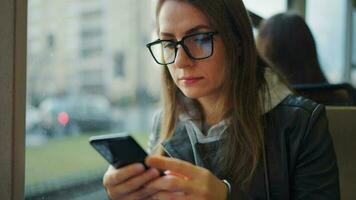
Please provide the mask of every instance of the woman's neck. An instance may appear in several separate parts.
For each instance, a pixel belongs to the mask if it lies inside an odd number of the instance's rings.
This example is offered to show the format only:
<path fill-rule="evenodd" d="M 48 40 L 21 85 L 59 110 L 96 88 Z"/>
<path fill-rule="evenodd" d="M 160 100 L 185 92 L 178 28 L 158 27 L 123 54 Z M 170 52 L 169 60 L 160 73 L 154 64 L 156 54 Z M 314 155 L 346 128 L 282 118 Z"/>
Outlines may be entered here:
<path fill-rule="evenodd" d="M 216 99 L 210 99 L 204 98 L 206 99 L 200 99 L 198 100 L 202 107 L 205 118 L 204 122 L 208 125 L 213 125 L 217 123 L 222 120 L 222 113 L 218 105 L 218 100 Z"/>

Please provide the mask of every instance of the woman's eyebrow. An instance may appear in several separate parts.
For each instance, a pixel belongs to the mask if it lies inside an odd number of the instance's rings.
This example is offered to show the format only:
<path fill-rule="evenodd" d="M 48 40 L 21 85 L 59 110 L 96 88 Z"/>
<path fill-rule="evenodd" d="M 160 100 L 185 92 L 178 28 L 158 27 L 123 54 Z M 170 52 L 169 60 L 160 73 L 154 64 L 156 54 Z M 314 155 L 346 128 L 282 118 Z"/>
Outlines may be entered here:
<path fill-rule="evenodd" d="M 197 26 L 196 26 L 186 31 L 185 34 L 190 34 L 195 33 L 201 30 L 202 29 L 211 29 L 211 27 L 207 25 L 199 25 Z M 160 35 L 166 37 L 170 37 L 174 38 L 176 36 L 172 33 L 166 32 L 161 32 Z"/>
<path fill-rule="evenodd" d="M 211 27 L 207 25 L 199 25 L 197 26 L 196 26 L 186 31 L 185 34 L 190 34 L 195 33 L 201 30 L 202 29 L 211 29 Z"/>
<path fill-rule="evenodd" d="M 160 35 L 161 36 L 172 38 L 176 37 L 174 35 L 174 34 L 163 32 L 161 32 Z"/>

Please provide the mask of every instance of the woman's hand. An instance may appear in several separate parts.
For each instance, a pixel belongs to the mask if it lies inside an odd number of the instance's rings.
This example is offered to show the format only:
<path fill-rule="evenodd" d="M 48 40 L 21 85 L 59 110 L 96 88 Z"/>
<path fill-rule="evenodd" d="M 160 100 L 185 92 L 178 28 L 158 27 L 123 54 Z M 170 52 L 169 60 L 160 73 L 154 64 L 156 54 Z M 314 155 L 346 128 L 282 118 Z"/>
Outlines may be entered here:
<path fill-rule="evenodd" d="M 106 189 L 108 196 L 113 200 L 130 200 L 145 199 L 147 195 L 152 195 L 153 193 L 146 192 L 143 186 L 154 179 L 160 176 L 158 170 L 153 168 L 146 170 L 142 163 L 136 163 L 117 169 L 111 166 L 107 170 L 103 178 L 103 184 Z"/>
<path fill-rule="evenodd" d="M 225 184 L 215 176 L 208 170 L 204 168 L 198 167 L 187 162 L 181 160 L 159 156 L 150 156 L 146 158 L 146 165 L 161 170 L 168 170 L 171 172 L 152 181 L 145 185 L 146 192 L 153 194 L 150 199 L 156 199 L 161 200 L 170 199 L 198 200 L 202 199 L 207 200 L 225 200 L 227 197 L 227 192 L 228 190 Z"/>

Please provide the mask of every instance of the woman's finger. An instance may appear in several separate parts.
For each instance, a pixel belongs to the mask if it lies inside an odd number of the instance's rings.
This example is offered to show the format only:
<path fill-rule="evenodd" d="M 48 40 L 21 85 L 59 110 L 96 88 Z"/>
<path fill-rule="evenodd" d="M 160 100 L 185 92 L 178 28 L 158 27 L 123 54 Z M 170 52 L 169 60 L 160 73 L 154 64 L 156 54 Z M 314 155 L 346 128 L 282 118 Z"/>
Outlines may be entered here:
<path fill-rule="evenodd" d="M 110 166 L 104 175 L 103 180 L 103 185 L 106 187 L 111 187 L 123 182 L 132 177 L 141 173 L 145 171 L 145 167 L 140 163 L 135 163 L 137 164 L 133 164 L 117 169 L 113 168 L 115 167 Z"/>
<path fill-rule="evenodd" d="M 182 160 L 171 158 L 160 156 L 148 156 L 145 161 L 146 165 L 150 166 L 151 167 L 163 170 L 169 170 L 182 175 L 188 178 L 194 178 L 199 174 L 200 170 L 199 168 L 192 164 L 188 162 Z"/>
<path fill-rule="evenodd" d="M 150 199 L 149 197 L 157 193 L 159 191 L 157 191 L 153 193 L 147 193 L 147 191 L 143 188 L 138 190 L 137 190 L 131 193 L 127 194 L 123 196 L 119 196 L 115 197 L 114 198 L 109 196 L 111 200 L 145 200 Z"/>
<path fill-rule="evenodd" d="M 145 186 L 146 190 L 149 191 L 151 190 L 154 191 L 162 190 L 172 192 L 181 192 L 190 193 L 195 190 L 195 187 L 193 182 L 189 180 L 186 180 L 176 176 L 168 175 L 166 175 L 151 181 L 147 184 Z"/>
<path fill-rule="evenodd" d="M 119 199 L 140 199 L 146 196 L 148 196 L 155 193 L 151 193 L 147 192 L 143 186 L 148 182 L 156 178 L 160 175 L 158 170 L 156 169 L 151 168 L 143 173 L 115 186 L 116 187 L 110 187 L 106 188 L 107 193 L 110 198 L 114 200 Z"/>
<path fill-rule="evenodd" d="M 181 192 L 173 192 L 161 191 L 159 192 L 158 192 L 149 198 L 151 200 L 190 200 L 190 198 L 183 193 Z"/>
<path fill-rule="evenodd" d="M 159 177 L 159 172 L 157 169 L 151 168 L 143 173 L 128 180 L 112 188 L 113 191 L 116 191 L 121 194 L 127 194 L 129 193 L 137 190 L 144 186 L 144 185 L 153 179 Z"/>

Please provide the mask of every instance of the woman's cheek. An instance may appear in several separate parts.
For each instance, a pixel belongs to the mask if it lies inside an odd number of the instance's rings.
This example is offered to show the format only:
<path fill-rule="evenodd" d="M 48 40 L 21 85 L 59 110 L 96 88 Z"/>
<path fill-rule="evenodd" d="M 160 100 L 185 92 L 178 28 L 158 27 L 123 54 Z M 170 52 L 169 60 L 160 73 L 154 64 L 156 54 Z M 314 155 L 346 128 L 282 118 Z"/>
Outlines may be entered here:
<path fill-rule="evenodd" d="M 170 73 L 171 77 L 176 85 L 179 86 L 178 76 L 177 75 L 174 70 L 170 70 Z"/>

